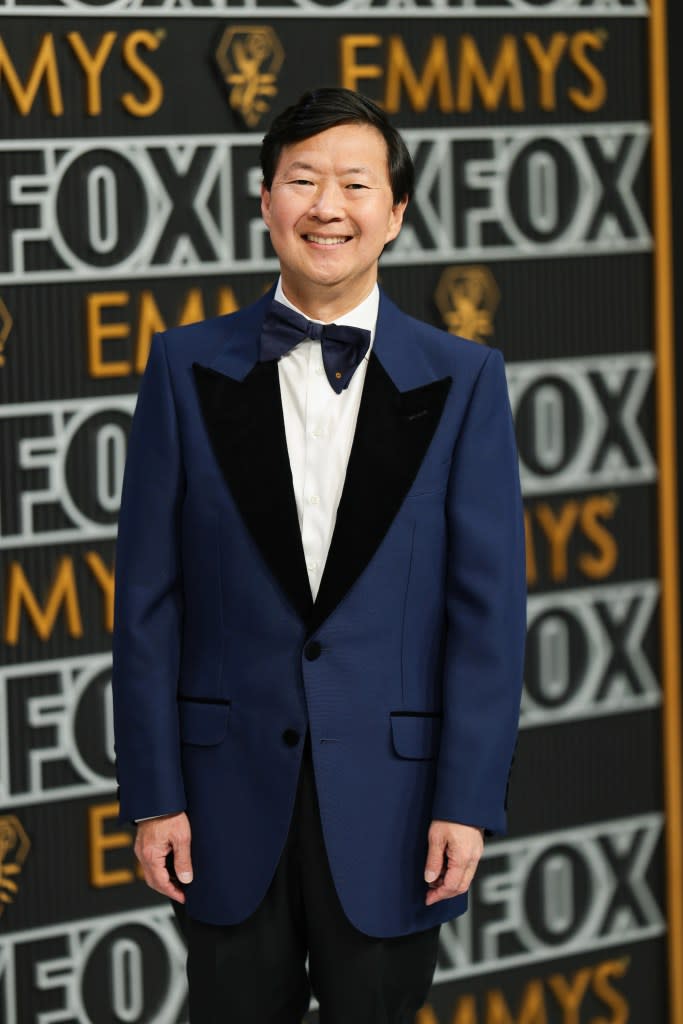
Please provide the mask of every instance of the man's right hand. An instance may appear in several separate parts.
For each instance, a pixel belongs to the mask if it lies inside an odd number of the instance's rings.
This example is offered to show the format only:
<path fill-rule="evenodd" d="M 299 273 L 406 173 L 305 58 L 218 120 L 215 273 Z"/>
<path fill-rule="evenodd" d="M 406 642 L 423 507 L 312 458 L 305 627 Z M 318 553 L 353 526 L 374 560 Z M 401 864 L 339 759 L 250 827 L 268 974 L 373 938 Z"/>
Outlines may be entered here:
<path fill-rule="evenodd" d="M 134 849 L 136 855 L 142 866 L 146 883 L 154 890 L 181 903 L 185 903 L 185 894 L 169 872 L 167 864 L 167 859 L 171 853 L 174 874 L 181 883 L 186 884 L 192 881 L 193 873 L 190 854 L 191 830 L 187 815 L 182 812 L 141 821 L 137 826 L 137 834 Z"/>

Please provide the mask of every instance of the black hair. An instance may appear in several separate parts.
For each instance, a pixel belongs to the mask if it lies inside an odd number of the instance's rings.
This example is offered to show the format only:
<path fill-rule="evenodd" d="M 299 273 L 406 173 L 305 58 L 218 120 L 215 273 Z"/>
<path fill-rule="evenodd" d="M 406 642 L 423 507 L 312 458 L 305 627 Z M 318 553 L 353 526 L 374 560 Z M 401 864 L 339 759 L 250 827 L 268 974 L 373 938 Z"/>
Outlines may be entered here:
<path fill-rule="evenodd" d="M 262 142 L 260 159 L 265 189 L 270 190 L 279 158 L 284 147 L 304 140 L 336 126 L 347 124 L 367 124 L 377 129 L 386 141 L 388 169 L 394 203 L 411 198 L 414 185 L 414 169 L 411 157 L 397 129 L 392 126 L 386 115 L 373 101 L 349 89 L 334 87 L 326 87 L 305 92 L 296 103 L 288 107 L 276 117 Z"/>

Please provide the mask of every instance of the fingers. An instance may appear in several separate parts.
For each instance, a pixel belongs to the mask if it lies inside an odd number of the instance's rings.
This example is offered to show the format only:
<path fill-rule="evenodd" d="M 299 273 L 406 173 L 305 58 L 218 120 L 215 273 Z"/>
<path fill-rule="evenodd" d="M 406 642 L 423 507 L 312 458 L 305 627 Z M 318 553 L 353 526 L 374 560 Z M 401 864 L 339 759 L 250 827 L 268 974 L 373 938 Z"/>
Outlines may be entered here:
<path fill-rule="evenodd" d="M 449 899 L 467 892 L 474 877 L 477 865 L 476 860 L 465 864 L 457 862 L 447 868 L 428 891 L 425 898 L 425 904 L 429 906 L 445 899 Z"/>
<path fill-rule="evenodd" d="M 428 851 L 425 864 L 424 879 L 429 885 L 436 884 L 438 879 L 443 875 L 447 839 L 446 836 L 432 827 L 429 832 L 428 839 Z"/>
<path fill-rule="evenodd" d="M 174 848 L 173 855 L 175 873 L 181 883 L 188 884 L 193 880 L 193 872 L 190 854 L 190 837 L 188 832 L 187 836 L 183 836 Z"/>
<path fill-rule="evenodd" d="M 136 840 L 134 849 L 142 868 L 146 883 L 157 892 L 181 903 L 185 903 L 185 896 L 181 884 L 188 884 L 193 878 L 190 850 L 191 835 L 189 822 L 186 815 L 183 813 L 156 818 L 138 823 Z M 172 874 L 168 869 L 172 864 Z"/>
<path fill-rule="evenodd" d="M 438 902 L 467 892 L 473 880 L 483 849 L 483 839 L 479 829 L 448 822 L 433 822 L 429 833 L 427 862 L 425 868 L 425 879 L 430 887 L 425 898 L 426 905 L 430 906 Z"/>

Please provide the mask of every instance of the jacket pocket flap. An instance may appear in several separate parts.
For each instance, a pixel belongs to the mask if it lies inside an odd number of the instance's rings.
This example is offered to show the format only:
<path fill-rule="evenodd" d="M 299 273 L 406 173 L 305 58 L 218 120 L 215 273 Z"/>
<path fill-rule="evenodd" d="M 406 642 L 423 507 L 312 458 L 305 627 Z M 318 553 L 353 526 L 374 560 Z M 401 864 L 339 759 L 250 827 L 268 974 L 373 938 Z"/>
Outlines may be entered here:
<path fill-rule="evenodd" d="M 229 704 L 195 702 L 181 699 L 179 703 L 180 735 L 183 742 L 191 744 L 208 746 L 220 743 L 226 735 L 231 708 Z"/>
<path fill-rule="evenodd" d="M 437 756 L 441 729 L 441 719 L 439 715 L 391 713 L 391 721 L 393 746 L 396 754 L 400 757 L 408 759 L 432 759 Z"/>

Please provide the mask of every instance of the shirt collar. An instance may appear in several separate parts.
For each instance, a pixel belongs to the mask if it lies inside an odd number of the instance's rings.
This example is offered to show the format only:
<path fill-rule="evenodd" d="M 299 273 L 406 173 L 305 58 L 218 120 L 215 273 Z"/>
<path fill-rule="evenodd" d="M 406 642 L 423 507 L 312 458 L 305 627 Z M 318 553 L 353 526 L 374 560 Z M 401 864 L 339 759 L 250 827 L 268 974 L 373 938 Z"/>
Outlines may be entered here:
<path fill-rule="evenodd" d="M 376 283 L 369 294 L 358 306 L 336 318 L 334 323 L 361 328 L 369 331 L 371 335 L 370 345 L 365 357 L 367 360 L 374 341 L 379 305 L 379 289 Z M 274 299 L 282 303 L 313 322 L 319 323 L 324 322 L 310 317 L 291 302 L 283 292 L 281 278 L 278 278 Z"/>

